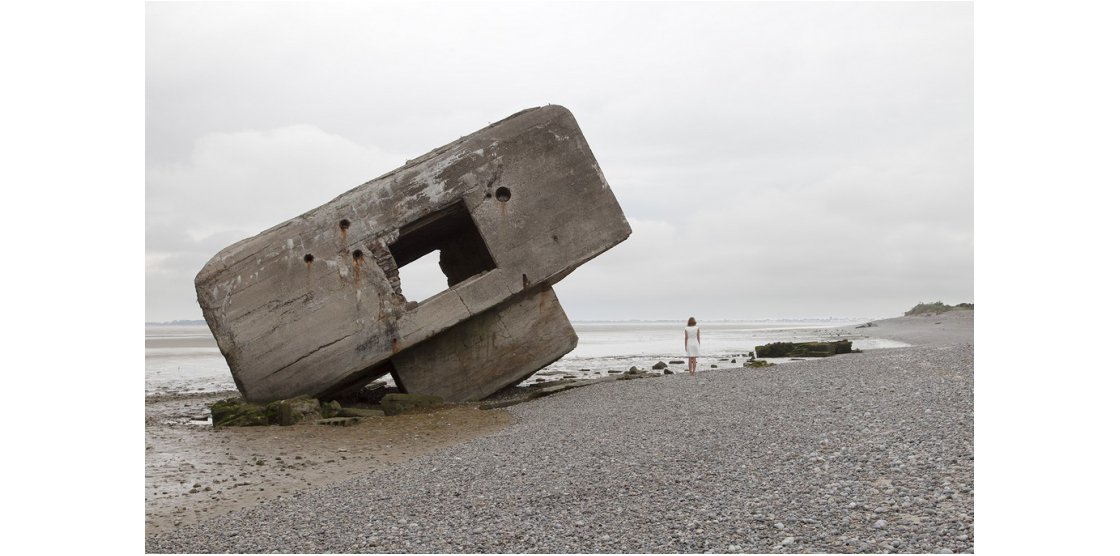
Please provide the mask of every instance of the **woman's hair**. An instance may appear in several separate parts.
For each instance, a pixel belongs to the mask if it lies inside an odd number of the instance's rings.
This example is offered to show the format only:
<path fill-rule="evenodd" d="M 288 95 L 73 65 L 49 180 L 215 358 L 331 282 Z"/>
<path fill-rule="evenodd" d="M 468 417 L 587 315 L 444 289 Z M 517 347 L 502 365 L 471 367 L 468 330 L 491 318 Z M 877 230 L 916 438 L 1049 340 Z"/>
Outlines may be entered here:
<path fill-rule="evenodd" d="M 696 319 L 694 317 L 690 317 L 688 320 L 687 325 L 690 326 L 695 326 L 697 323 Z"/>

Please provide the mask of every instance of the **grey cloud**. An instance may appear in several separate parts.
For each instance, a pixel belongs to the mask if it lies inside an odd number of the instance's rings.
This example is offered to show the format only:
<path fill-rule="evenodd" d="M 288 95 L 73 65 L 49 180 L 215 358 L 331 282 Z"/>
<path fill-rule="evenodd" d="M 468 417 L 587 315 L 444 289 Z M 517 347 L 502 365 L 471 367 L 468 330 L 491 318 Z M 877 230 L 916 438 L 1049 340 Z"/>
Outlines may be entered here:
<path fill-rule="evenodd" d="M 572 318 L 774 317 L 812 315 L 891 315 L 923 300 L 973 301 L 972 7 L 964 3 L 560 3 L 447 4 L 160 3 L 147 5 L 148 183 L 147 187 L 148 319 L 164 320 L 197 316 L 190 279 L 220 247 L 290 218 L 435 147 L 531 105 L 562 103 L 573 111 L 635 230 L 631 239 L 575 272 L 556 288 Z"/>

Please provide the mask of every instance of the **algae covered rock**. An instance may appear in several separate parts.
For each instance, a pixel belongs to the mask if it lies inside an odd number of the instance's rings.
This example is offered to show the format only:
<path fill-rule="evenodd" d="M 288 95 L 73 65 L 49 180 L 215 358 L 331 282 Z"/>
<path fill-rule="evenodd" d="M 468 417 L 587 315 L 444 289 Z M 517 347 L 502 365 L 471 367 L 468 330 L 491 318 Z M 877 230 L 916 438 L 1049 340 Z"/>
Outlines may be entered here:
<path fill-rule="evenodd" d="M 319 403 L 317 399 L 305 397 L 286 400 L 278 400 L 265 405 L 249 403 L 239 398 L 229 398 L 210 405 L 212 419 L 215 427 L 236 426 L 260 426 L 272 424 L 291 425 L 301 422 L 320 418 Z"/>
<path fill-rule="evenodd" d="M 264 408 L 260 405 L 248 403 L 239 398 L 229 398 L 210 405 L 213 427 L 236 426 L 260 426 L 267 425 L 269 421 Z"/>
<path fill-rule="evenodd" d="M 758 357 L 826 357 L 838 354 L 851 353 L 851 340 L 841 340 L 832 342 L 804 342 L 800 343 L 778 342 L 757 346 L 755 352 Z"/>
<path fill-rule="evenodd" d="M 320 411 L 323 418 L 326 419 L 334 418 L 340 414 L 342 408 L 340 403 L 336 401 L 330 401 L 332 402 L 322 403 L 321 406 Z"/>
<path fill-rule="evenodd" d="M 320 404 L 317 399 L 306 397 L 299 397 L 291 399 L 274 401 L 267 405 L 265 411 L 270 423 L 288 426 L 302 422 L 321 418 Z"/>

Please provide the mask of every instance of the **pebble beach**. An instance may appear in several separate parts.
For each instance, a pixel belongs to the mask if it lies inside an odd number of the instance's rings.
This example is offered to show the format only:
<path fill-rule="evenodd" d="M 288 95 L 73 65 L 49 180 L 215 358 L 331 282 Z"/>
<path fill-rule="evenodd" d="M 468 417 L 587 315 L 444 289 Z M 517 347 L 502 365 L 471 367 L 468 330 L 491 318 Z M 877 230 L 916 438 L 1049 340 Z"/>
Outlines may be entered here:
<path fill-rule="evenodd" d="M 149 519 L 145 544 L 149 553 L 323 553 L 808 553 L 956 553 L 973 551 L 973 311 L 957 311 L 940 315 L 881 320 L 872 327 L 842 331 L 909 343 L 911 347 L 872 350 L 763 368 L 718 368 L 693 376 L 682 373 L 647 379 L 593 384 L 499 410 L 455 408 L 455 419 L 428 418 L 432 426 L 453 429 L 453 421 L 474 422 L 469 432 L 443 434 L 421 449 L 409 449 L 387 459 L 374 449 L 366 459 L 354 457 L 323 481 L 315 467 L 277 466 L 273 478 L 294 477 L 289 489 L 247 501 L 235 490 L 226 497 L 235 499 L 211 516 L 195 513 L 190 520 Z M 303 454 L 285 452 L 284 460 L 320 455 L 325 466 L 330 437 Z M 360 433 L 350 433 L 346 455 L 369 448 Z M 429 425 L 414 416 L 410 437 L 430 437 Z M 258 446 L 262 460 L 275 461 L 275 444 Z M 195 442 L 219 441 L 216 435 L 199 432 Z"/>

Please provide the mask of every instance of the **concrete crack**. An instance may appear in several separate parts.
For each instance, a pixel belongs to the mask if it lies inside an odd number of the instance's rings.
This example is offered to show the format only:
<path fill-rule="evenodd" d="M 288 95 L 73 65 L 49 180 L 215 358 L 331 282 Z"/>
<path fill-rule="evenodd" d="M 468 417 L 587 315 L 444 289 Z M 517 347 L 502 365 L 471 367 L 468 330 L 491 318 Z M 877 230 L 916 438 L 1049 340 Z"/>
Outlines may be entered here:
<path fill-rule="evenodd" d="M 354 335 L 354 333 L 352 333 L 335 340 L 319 346 L 306 354 L 298 358 L 294 361 L 268 374 L 265 378 L 272 376 L 292 366 L 309 357 L 319 351 Z"/>

